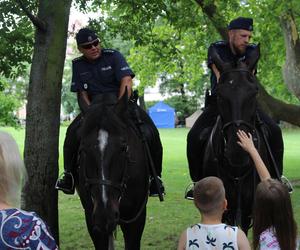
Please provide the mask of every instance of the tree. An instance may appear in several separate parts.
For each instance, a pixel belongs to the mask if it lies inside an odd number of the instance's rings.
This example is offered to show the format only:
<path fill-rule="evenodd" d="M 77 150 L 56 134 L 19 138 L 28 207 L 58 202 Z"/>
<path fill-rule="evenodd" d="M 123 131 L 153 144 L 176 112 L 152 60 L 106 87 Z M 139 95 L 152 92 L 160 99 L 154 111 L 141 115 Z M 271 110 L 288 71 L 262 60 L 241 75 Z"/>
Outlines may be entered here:
<path fill-rule="evenodd" d="M 71 0 L 59 1 L 61 0 L 48 0 L 38 1 L 36 8 L 38 14 L 34 15 L 26 8 L 24 3 L 20 0 L 19 4 L 34 25 L 35 29 L 34 47 L 30 75 L 27 109 L 24 159 L 28 174 L 28 180 L 24 188 L 23 196 L 24 208 L 28 210 L 35 211 L 48 223 L 56 239 L 58 240 L 58 214 L 57 203 L 58 197 L 57 192 L 54 187 L 58 174 L 58 146 L 60 115 L 60 105 L 61 83 L 65 56 L 68 24 Z"/>

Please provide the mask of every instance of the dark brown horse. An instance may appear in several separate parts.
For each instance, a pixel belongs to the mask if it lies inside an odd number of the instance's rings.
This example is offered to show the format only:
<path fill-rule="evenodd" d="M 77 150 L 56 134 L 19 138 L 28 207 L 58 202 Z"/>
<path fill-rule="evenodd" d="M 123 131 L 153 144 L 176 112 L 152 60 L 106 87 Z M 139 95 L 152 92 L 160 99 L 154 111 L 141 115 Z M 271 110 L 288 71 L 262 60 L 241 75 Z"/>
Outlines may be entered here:
<path fill-rule="evenodd" d="M 85 210 L 86 221 L 89 233 L 97 250 L 102 249 L 113 249 L 112 238 L 113 233 L 119 224 L 124 235 L 125 249 L 136 250 L 140 249 L 140 243 L 145 224 L 146 206 L 148 196 L 149 176 L 146 156 L 143 149 L 143 145 L 133 128 L 128 118 L 128 108 L 127 99 L 125 96 L 114 106 L 109 106 L 101 104 L 96 104 L 91 107 L 85 116 L 81 132 L 80 159 L 77 189 L 83 206 Z"/>

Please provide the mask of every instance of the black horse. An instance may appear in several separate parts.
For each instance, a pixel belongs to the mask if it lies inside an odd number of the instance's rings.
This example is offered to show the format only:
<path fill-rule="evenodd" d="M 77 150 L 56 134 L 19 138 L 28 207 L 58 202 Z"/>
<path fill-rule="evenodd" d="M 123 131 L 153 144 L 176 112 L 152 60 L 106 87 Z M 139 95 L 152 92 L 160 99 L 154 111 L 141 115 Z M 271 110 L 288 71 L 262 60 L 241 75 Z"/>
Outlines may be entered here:
<path fill-rule="evenodd" d="M 247 133 L 251 133 L 255 141 L 255 144 L 266 165 L 268 166 L 269 158 L 265 142 L 257 121 L 257 105 L 256 96 L 258 92 L 258 85 L 257 80 L 253 73 L 253 69 L 259 57 L 259 46 L 246 62 L 226 63 L 222 61 L 216 51 L 212 48 L 212 53 L 215 64 L 220 72 L 220 77 L 217 88 L 217 103 L 219 114 L 217 120 L 203 149 L 198 149 L 199 158 L 198 167 L 200 179 L 207 176 L 217 176 L 222 179 L 226 190 L 226 195 L 228 202 L 228 209 L 224 216 L 224 221 L 232 225 L 239 225 L 246 233 L 249 228 L 251 221 L 251 214 L 254 192 L 259 179 L 254 166 L 248 154 L 237 143 L 238 139 L 237 134 L 237 130 L 243 130 Z M 189 144 L 187 152 L 189 158 L 194 157 L 195 145 Z M 274 170 L 270 169 L 271 175 L 275 175 Z"/>
<path fill-rule="evenodd" d="M 119 224 L 124 235 L 125 249 L 135 250 L 140 248 L 140 243 L 145 224 L 146 210 L 146 204 L 148 199 L 149 173 L 142 142 L 139 138 L 133 126 L 128 118 L 128 104 L 126 94 L 124 97 L 114 106 L 108 106 L 100 103 L 92 106 L 88 111 L 84 119 L 81 130 L 81 137 L 79 167 L 78 178 L 76 187 L 85 211 L 85 217 L 89 233 L 96 249 L 113 249 L 113 240 L 112 235 Z"/>

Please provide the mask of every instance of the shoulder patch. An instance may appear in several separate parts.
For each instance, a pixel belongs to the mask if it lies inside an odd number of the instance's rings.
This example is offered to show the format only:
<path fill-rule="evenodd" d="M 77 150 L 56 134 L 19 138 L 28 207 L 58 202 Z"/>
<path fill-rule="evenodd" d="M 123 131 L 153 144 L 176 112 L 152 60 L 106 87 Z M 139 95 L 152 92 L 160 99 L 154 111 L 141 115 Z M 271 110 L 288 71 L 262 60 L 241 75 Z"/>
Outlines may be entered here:
<path fill-rule="evenodd" d="M 116 52 L 116 50 L 110 49 L 103 49 L 103 52 L 106 53 L 110 53 L 111 54 Z"/>

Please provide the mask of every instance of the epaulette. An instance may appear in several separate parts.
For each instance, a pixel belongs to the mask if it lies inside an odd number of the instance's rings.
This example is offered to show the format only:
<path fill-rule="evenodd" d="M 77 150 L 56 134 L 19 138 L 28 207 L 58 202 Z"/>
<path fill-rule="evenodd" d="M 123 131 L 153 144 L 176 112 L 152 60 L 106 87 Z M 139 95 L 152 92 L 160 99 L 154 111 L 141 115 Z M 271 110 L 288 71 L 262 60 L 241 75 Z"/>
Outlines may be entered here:
<path fill-rule="evenodd" d="M 222 40 L 223 41 L 218 41 L 211 44 L 211 46 L 218 46 L 216 47 L 221 46 L 226 46 L 228 43 L 227 42 Z"/>
<path fill-rule="evenodd" d="M 116 52 L 116 50 L 110 49 L 103 49 L 102 51 L 105 53 L 110 53 L 111 54 Z"/>
<path fill-rule="evenodd" d="M 78 62 L 84 60 L 84 57 L 82 56 L 75 58 L 72 60 L 73 63 Z"/>

